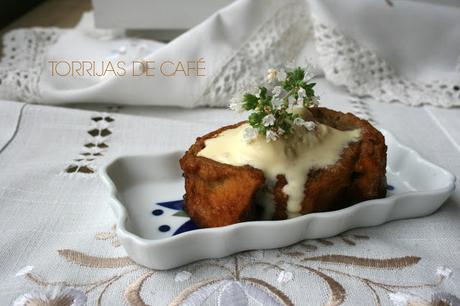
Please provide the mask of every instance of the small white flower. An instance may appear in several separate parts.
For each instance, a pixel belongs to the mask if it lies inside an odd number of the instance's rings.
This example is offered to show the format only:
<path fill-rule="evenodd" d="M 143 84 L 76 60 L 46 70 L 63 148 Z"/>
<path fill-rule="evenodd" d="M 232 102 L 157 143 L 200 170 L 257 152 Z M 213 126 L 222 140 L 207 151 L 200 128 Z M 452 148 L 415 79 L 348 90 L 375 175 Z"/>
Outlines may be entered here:
<path fill-rule="evenodd" d="M 299 126 L 303 126 L 305 123 L 304 119 L 300 118 L 302 117 L 298 117 L 296 118 L 295 118 L 293 122 L 295 126 L 296 125 Z"/>
<path fill-rule="evenodd" d="M 182 282 L 188 280 L 192 275 L 192 273 L 187 271 L 179 271 L 175 276 L 175 282 Z"/>
<path fill-rule="evenodd" d="M 306 121 L 303 119 L 299 117 L 295 118 L 293 123 L 298 126 L 302 126 L 308 130 L 309 131 L 313 131 L 316 127 L 316 123 L 312 121 Z"/>
<path fill-rule="evenodd" d="M 15 276 L 17 277 L 26 275 L 32 271 L 34 267 L 29 265 L 27 266 L 25 266 L 18 271 Z"/>
<path fill-rule="evenodd" d="M 303 108 L 304 106 L 304 99 L 299 97 L 296 101 L 296 102 L 293 107 L 294 108 Z"/>
<path fill-rule="evenodd" d="M 442 266 L 437 268 L 436 275 L 437 275 L 442 278 L 445 279 L 449 278 L 452 274 L 452 270 L 446 267 Z"/>
<path fill-rule="evenodd" d="M 272 141 L 276 141 L 278 137 L 278 134 L 275 132 L 271 130 L 268 130 L 266 133 L 266 141 L 268 142 Z"/>
<path fill-rule="evenodd" d="M 292 108 L 294 107 L 296 103 L 296 99 L 292 96 L 289 96 L 288 99 L 288 108 Z"/>
<path fill-rule="evenodd" d="M 307 83 L 311 81 L 315 76 L 314 74 L 308 71 L 306 71 L 304 77 L 303 81 Z"/>
<path fill-rule="evenodd" d="M 258 134 L 258 130 L 252 127 L 249 127 L 244 130 L 243 138 L 246 142 L 250 142 L 256 138 Z"/>
<path fill-rule="evenodd" d="M 229 108 L 234 111 L 239 113 L 243 113 L 245 110 L 244 111 L 242 100 L 238 97 L 233 97 L 230 101 Z"/>
<path fill-rule="evenodd" d="M 319 104 L 320 97 L 319 96 L 315 96 L 311 98 L 312 107 L 313 106 L 318 106 Z"/>
<path fill-rule="evenodd" d="M 309 131 L 313 131 L 316 127 L 316 123 L 312 121 L 309 121 L 305 122 L 303 126 Z"/>
<path fill-rule="evenodd" d="M 277 98 L 273 98 L 272 101 L 272 105 L 275 109 L 280 110 L 282 107 L 284 103 L 285 102 L 281 99 Z"/>
<path fill-rule="evenodd" d="M 302 98 L 306 97 L 306 93 L 305 89 L 301 87 L 298 91 L 297 94 L 298 92 L 298 97 L 301 98 Z"/>
<path fill-rule="evenodd" d="M 282 82 L 286 79 L 287 75 L 286 71 L 283 69 L 282 69 L 278 72 L 277 77 L 278 81 Z"/>
<path fill-rule="evenodd" d="M 285 132 L 285 130 L 281 128 L 278 128 L 277 133 L 279 135 L 283 135 Z"/>
<path fill-rule="evenodd" d="M 275 118 L 273 114 L 268 114 L 270 115 L 266 115 L 262 120 L 263 125 L 267 127 L 270 126 L 274 125 L 275 122 Z"/>
<path fill-rule="evenodd" d="M 292 280 L 293 278 L 293 273 L 291 272 L 285 271 L 281 271 L 278 275 L 277 281 L 280 283 L 286 283 Z"/>
<path fill-rule="evenodd" d="M 282 87 L 280 86 L 275 86 L 272 91 L 272 94 L 276 97 L 280 96 L 282 92 Z"/>
<path fill-rule="evenodd" d="M 266 78 L 268 82 L 270 82 L 274 81 L 277 77 L 277 75 L 278 71 L 275 69 L 272 68 L 268 69 L 268 70 Z"/>

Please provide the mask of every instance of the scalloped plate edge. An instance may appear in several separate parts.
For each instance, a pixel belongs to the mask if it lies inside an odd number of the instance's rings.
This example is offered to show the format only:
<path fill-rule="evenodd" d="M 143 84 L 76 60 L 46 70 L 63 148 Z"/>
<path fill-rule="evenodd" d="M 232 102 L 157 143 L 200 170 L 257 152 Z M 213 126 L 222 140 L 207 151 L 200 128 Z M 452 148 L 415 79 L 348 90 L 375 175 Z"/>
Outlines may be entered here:
<path fill-rule="evenodd" d="M 110 203 L 116 217 L 117 233 L 123 246 L 130 257 L 139 264 L 150 268 L 163 270 L 172 268 L 202 259 L 224 257 L 244 250 L 276 248 L 287 246 L 306 239 L 314 239 L 330 237 L 353 228 L 375 226 L 394 220 L 419 217 L 431 214 L 438 209 L 455 189 L 455 176 L 448 171 L 424 159 L 415 151 L 399 143 L 393 135 L 386 131 L 382 130 L 386 140 L 396 146 L 395 150 L 401 153 L 411 155 L 416 161 L 439 172 L 445 179 L 445 186 L 428 191 L 413 191 L 395 195 L 385 198 L 366 201 L 340 210 L 308 214 L 291 219 L 278 221 L 257 221 L 245 222 L 222 227 L 201 229 L 162 239 L 151 240 L 143 238 L 129 231 L 126 226 L 128 219 L 127 211 L 120 198 L 116 187 L 107 170 L 119 160 L 126 157 L 118 157 L 101 169 L 100 173 L 110 192 L 111 199 Z M 160 155 L 176 154 L 178 160 L 183 152 L 173 152 Z"/>

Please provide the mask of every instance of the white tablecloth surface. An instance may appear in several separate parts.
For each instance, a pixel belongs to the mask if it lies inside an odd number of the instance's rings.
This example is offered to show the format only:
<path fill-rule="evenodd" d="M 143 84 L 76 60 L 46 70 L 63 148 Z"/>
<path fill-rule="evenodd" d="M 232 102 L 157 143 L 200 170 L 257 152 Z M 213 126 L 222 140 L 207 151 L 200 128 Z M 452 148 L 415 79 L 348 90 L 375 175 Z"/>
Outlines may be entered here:
<path fill-rule="evenodd" d="M 223 305 L 302 305 L 405 305 L 415 301 L 429 303 L 433 293 L 460 296 L 460 190 L 456 190 L 452 197 L 433 215 L 424 218 L 396 221 L 377 227 L 357 229 L 326 240 L 305 241 L 289 248 L 243 253 L 216 260 L 207 260 L 168 271 L 152 271 L 135 265 L 125 258 L 126 254 L 113 233 L 114 218 L 108 204 L 108 193 L 96 172 L 103 165 L 118 156 L 128 154 L 152 154 L 186 148 L 200 135 L 222 125 L 238 121 L 240 116 L 226 109 L 200 109 L 111 107 L 90 105 L 91 110 L 83 110 L 0 101 L 0 306 L 54 292 L 57 296 L 66 288 L 76 288 L 89 305 L 213 305 L 219 302 Z M 401 142 L 413 148 L 426 158 L 460 176 L 460 108 L 442 109 L 430 107 L 410 107 L 400 104 L 354 101 L 342 90 L 320 81 L 318 89 L 324 105 L 357 113 L 395 134 Z M 96 173 L 65 173 L 85 149 L 84 145 L 91 137 L 87 132 L 94 127 L 107 128 L 112 132 L 105 141 L 109 147 L 88 166 Z M 114 121 L 98 126 L 91 118 L 98 115 L 106 110 Z M 305 259 L 320 256 L 324 258 L 347 258 L 348 264 Z M 214 283 L 215 278 L 226 278 L 225 282 Z M 231 276 L 238 269 L 239 277 Z M 234 304 L 227 302 L 230 295 Z"/>

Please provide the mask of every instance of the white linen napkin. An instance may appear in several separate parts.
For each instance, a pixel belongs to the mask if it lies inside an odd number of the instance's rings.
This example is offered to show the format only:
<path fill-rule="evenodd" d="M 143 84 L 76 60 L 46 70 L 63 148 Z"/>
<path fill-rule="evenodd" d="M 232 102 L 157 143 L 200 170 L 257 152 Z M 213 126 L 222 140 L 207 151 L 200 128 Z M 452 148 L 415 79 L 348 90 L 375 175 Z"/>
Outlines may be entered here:
<path fill-rule="evenodd" d="M 214 14 L 202 23 L 166 45 L 152 41 L 127 38 L 122 35 L 108 31 L 99 32 L 93 29 L 88 15 L 76 29 L 62 32 L 53 44 L 46 47 L 41 60 L 37 59 L 35 66 L 39 64 L 43 67 L 39 76 L 33 78 L 33 84 L 38 82 L 38 86 L 30 85 L 31 93 L 26 96 L 17 94 L 15 88 L 17 79 L 16 58 L 0 88 L 0 97 L 9 92 L 9 97 L 27 101 L 53 103 L 88 102 L 104 102 L 140 105 L 175 105 L 189 107 L 200 105 L 224 106 L 237 87 L 243 86 L 250 78 L 262 76 L 269 67 L 283 63 L 297 55 L 305 40 L 308 28 L 306 5 L 303 0 L 276 1 L 258 0 L 239 0 Z M 129 71 L 125 77 L 119 77 L 109 74 L 104 77 L 64 77 L 52 76 L 50 60 L 83 60 L 100 62 L 111 60 L 130 62 L 134 60 L 155 61 L 156 72 L 159 68 L 159 64 L 169 60 L 175 62 L 196 61 L 200 59 L 205 62 L 204 76 L 188 77 L 178 74 L 174 77 L 164 77 L 158 73 L 153 77 L 134 77 Z M 6 37 L 5 43 L 8 53 L 22 54 L 9 50 L 21 48 L 22 44 L 9 40 L 16 35 L 31 35 L 23 32 L 18 34 L 13 33 Z M 140 73 L 141 64 L 135 66 L 136 75 Z M 22 78 L 20 82 L 29 83 Z"/>
<path fill-rule="evenodd" d="M 428 104 L 445 107 L 460 106 L 460 66 L 459 61 L 460 39 L 460 2 L 453 0 L 403 0 L 395 1 L 351 0 L 346 2 L 333 0 L 290 0 L 286 1 L 262 0 L 239 0 L 216 13 L 200 24 L 168 44 L 126 37 L 122 32 L 109 30 L 103 31 L 94 29 L 92 15 L 87 15 L 74 30 L 45 29 L 17 30 L 5 35 L 5 55 L 0 66 L 0 97 L 22 101 L 58 104 L 69 103 L 113 103 L 131 105 L 163 105 L 188 107 L 203 106 L 225 106 L 236 90 L 262 78 L 268 68 L 278 66 L 293 60 L 301 64 L 307 59 L 332 83 L 345 86 L 351 94 L 386 102 L 398 101 L 410 105 Z M 52 77 L 50 60 L 93 60 L 97 63 L 122 60 L 128 63 L 134 60 L 155 61 L 155 77 L 115 76 L 109 74 L 104 77 Z M 204 60 L 205 76 L 186 77 L 179 74 L 174 77 L 163 77 L 158 71 L 159 65 L 168 60 L 175 62 L 195 61 Z M 142 69 L 142 64 L 135 64 L 136 74 Z"/>
<path fill-rule="evenodd" d="M 311 7 L 314 17 L 316 43 L 320 64 L 328 79 L 338 85 L 344 85 L 351 93 L 361 96 L 370 96 L 378 100 L 387 102 L 400 101 L 410 105 L 430 104 L 444 107 L 460 105 L 460 2 L 453 0 L 432 1 L 428 0 L 371 1 L 365 0 L 338 1 L 332 0 L 310 0 Z"/>

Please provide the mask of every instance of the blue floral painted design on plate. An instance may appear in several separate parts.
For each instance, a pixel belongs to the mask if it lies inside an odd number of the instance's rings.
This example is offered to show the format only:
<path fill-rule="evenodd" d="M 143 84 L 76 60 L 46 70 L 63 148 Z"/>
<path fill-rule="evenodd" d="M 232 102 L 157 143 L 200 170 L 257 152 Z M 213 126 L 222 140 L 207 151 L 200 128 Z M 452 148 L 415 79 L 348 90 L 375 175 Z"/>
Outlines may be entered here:
<path fill-rule="evenodd" d="M 155 205 L 169 209 L 177 211 L 171 216 L 183 218 L 184 222 L 173 232 L 172 236 L 182 233 L 193 230 L 198 229 L 198 228 L 183 209 L 184 200 L 178 200 L 174 201 L 160 202 Z M 166 232 L 170 231 L 172 227 L 168 224 L 163 224 L 158 227 L 159 232 Z M 164 210 L 157 208 L 152 211 L 152 215 L 156 217 L 160 217 L 164 215 Z M 167 221 L 167 218 L 164 219 Z"/>
<path fill-rule="evenodd" d="M 176 201 L 159 202 L 154 204 L 158 206 L 176 211 L 173 215 L 165 216 L 164 210 L 160 208 L 156 208 L 151 211 L 152 215 L 156 217 L 163 217 L 161 216 L 169 217 L 171 216 L 176 217 L 180 217 L 184 219 L 184 222 L 178 227 L 175 230 L 172 234 L 172 236 L 176 235 L 193 230 L 198 229 L 197 225 L 191 220 L 187 214 L 183 209 L 184 201 L 182 200 L 174 200 Z M 165 233 L 169 232 L 174 226 L 167 224 L 168 218 L 164 218 L 164 222 L 158 228 L 159 231 Z M 386 189 L 390 192 L 394 192 L 395 188 L 393 185 L 388 184 Z"/>

